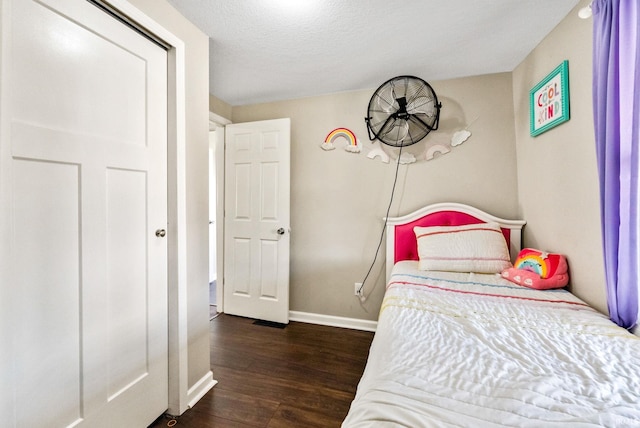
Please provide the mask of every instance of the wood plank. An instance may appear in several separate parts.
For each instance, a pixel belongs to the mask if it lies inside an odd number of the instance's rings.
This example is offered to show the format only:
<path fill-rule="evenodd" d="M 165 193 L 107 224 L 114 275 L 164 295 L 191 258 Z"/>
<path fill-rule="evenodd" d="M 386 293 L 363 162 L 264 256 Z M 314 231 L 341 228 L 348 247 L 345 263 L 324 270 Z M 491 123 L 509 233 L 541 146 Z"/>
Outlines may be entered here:
<path fill-rule="evenodd" d="M 253 426 L 266 426 L 274 415 L 279 406 L 279 401 L 267 400 L 242 394 L 234 391 L 216 387 L 210 392 L 211 396 L 206 400 L 202 400 L 194 407 L 194 411 L 203 414 L 202 417 L 214 417 L 236 422 L 240 422 Z"/>
<path fill-rule="evenodd" d="M 218 384 L 191 409 L 177 419 L 176 427 L 236 427 L 240 428 L 249 427 L 275 428 L 286 427 L 339 427 L 349 408 L 365 365 L 373 333 L 339 328 L 292 322 L 284 329 L 255 325 L 251 319 L 222 314 L 210 322 L 211 354 L 211 367 Z M 150 427 L 157 428 L 166 426 L 166 419 L 157 421 Z"/>
<path fill-rule="evenodd" d="M 267 400 L 275 396 L 280 403 L 307 409 L 314 409 L 331 414 L 338 413 L 346 413 L 354 394 L 336 389 L 318 386 L 314 378 L 309 378 L 305 383 L 264 373 L 253 373 L 249 375 L 245 372 L 227 368 L 214 366 L 214 376 L 218 381 L 220 387 L 231 388 L 240 393 L 254 397 Z"/>
<path fill-rule="evenodd" d="M 276 413 L 266 427 L 273 428 L 300 427 L 311 428 L 315 427 L 319 428 L 334 427 L 339 427 L 344 417 L 343 415 L 328 415 L 320 412 L 297 408 L 291 406 L 283 405 L 278 408 Z"/>

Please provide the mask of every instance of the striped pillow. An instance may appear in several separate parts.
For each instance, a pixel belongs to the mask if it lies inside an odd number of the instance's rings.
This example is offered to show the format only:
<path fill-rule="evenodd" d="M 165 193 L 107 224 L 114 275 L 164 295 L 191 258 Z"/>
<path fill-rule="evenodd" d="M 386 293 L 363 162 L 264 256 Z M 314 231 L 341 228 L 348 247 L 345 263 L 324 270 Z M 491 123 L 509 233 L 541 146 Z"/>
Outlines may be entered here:
<path fill-rule="evenodd" d="M 491 222 L 458 226 L 447 226 L 415 227 L 414 231 L 417 239 L 419 258 L 419 269 L 461 272 L 492 273 L 498 273 L 512 266 L 507 244 L 498 224 Z"/>

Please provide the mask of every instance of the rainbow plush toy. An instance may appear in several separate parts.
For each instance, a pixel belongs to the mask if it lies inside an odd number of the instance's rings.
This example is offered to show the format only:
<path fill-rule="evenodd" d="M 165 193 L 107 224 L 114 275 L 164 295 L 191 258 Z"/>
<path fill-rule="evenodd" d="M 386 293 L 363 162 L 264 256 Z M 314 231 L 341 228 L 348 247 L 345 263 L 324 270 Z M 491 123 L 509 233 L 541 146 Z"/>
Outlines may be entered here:
<path fill-rule="evenodd" d="M 525 248 L 519 254 L 512 268 L 505 269 L 502 273 L 502 277 L 517 284 L 536 289 L 543 289 L 562 288 L 568 284 L 569 279 L 567 262 L 565 256 L 558 254 L 549 253 L 529 248 Z"/>

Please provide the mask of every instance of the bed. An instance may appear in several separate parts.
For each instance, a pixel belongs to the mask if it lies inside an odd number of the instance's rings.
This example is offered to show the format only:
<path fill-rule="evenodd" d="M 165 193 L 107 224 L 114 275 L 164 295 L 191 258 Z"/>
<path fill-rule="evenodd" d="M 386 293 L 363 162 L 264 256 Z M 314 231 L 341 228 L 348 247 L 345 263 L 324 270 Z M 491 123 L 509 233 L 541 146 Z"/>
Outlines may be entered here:
<path fill-rule="evenodd" d="M 521 247 L 521 230 L 525 222 L 502 219 L 472 207 L 453 203 L 442 203 L 429 206 L 403 217 L 387 219 L 387 286 L 368 360 L 354 399 L 342 426 L 346 428 L 369 427 L 587 427 L 598 426 L 621 427 L 640 427 L 640 339 L 621 328 L 564 289 L 539 290 L 521 286 L 502 278 L 499 273 L 454 272 L 424 268 L 414 227 L 497 224 L 513 261 Z"/>

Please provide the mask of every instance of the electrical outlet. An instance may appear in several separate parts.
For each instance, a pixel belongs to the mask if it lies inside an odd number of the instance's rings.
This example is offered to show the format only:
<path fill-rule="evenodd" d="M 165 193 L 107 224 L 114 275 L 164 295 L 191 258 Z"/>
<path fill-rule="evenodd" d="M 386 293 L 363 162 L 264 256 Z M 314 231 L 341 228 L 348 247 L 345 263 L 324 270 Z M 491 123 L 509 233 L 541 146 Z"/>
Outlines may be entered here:
<path fill-rule="evenodd" d="M 356 282 L 354 285 L 354 295 L 356 296 L 361 297 L 363 296 L 362 283 L 360 283 Z"/>

